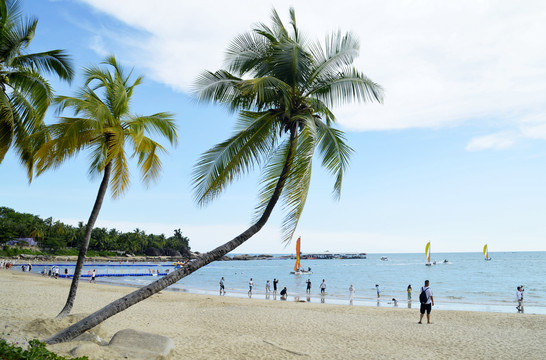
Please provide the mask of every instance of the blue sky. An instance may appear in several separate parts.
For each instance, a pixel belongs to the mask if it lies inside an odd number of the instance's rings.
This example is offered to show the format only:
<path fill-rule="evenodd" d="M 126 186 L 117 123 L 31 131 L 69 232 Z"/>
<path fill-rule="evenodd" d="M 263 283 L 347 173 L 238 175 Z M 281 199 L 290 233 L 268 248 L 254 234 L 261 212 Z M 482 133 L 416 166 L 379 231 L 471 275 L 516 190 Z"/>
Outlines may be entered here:
<path fill-rule="evenodd" d="M 320 40 L 332 30 L 350 31 L 360 38 L 361 54 L 355 65 L 386 89 L 384 105 L 354 104 L 333 109 L 354 151 L 349 172 L 345 175 L 341 200 L 335 203 L 330 193 L 335 180 L 316 165 L 307 204 L 296 234 L 303 236 L 302 251 L 420 252 L 430 240 L 433 252 L 478 251 L 488 242 L 490 251 L 546 251 L 546 170 L 546 48 L 542 45 L 546 30 L 546 2 L 530 0 L 522 6 L 510 1 L 409 2 L 405 1 L 276 1 L 272 3 L 252 1 L 223 2 L 74 0 L 25 0 L 25 14 L 40 18 L 31 52 L 61 48 L 71 54 L 77 68 L 96 64 L 111 52 L 126 66 L 145 76 L 145 83 L 137 88 L 133 109 L 142 115 L 163 111 L 175 112 L 179 131 L 179 146 L 164 157 L 161 180 L 145 189 L 135 168 L 131 186 L 123 198 L 104 201 L 97 225 L 129 231 L 139 227 L 147 232 L 171 234 L 178 227 L 189 238 L 192 250 L 207 251 L 239 234 L 249 225 L 257 198 L 259 173 L 248 176 L 233 185 L 211 205 L 201 209 L 194 203 L 191 188 L 191 170 L 200 153 L 231 135 L 234 116 L 217 106 L 197 104 L 190 95 L 191 84 L 201 70 L 222 68 L 223 52 L 232 38 L 258 22 L 268 22 L 272 6 L 286 19 L 290 4 L 295 7 L 299 26 L 311 38 Z M 87 155 L 81 154 L 58 169 L 34 179 L 31 185 L 11 152 L 0 166 L 0 204 L 22 212 L 28 212 L 74 224 L 88 219 L 100 182 L 87 176 Z M 281 215 L 279 210 L 259 234 L 240 247 L 237 252 L 262 253 L 293 252 L 294 243 L 286 247 L 280 240 Z M 80 75 L 71 86 L 53 81 L 57 94 L 70 95 L 81 83 Z M 47 122 L 55 121 L 54 112 L 50 111 Z"/>

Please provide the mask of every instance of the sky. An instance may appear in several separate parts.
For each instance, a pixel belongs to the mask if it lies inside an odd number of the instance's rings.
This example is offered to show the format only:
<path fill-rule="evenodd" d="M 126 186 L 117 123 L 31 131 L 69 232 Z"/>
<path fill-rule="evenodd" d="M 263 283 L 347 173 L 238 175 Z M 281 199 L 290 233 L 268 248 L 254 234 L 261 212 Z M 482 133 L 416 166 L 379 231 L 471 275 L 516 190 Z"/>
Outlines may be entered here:
<path fill-rule="evenodd" d="M 193 199 L 191 172 L 200 154 L 231 135 L 236 116 L 219 106 L 196 103 L 191 88 L 200 71 L 222 69 L 225 50 L 232 39 L 260 22 L 269 23 L 273 6 L 287 23 L 289 6 L 294 6 L 299 27 L 311 39 L 322 40 L 333 31 L 350 32 L 360 39 L 360 55 L 353 65 L 386 90 L 384 104 L 346 104 L 333 109 L 340 127 L 354 151 L 338 202 L 332 198 L 334 179 L 315 162 L 309 196 L 295 236 L 302 236 L 302 252 L 365 252 L 369 253 L 422 252 L 430 240 L 433 252 L 479 252 L 487 242 L 490 252 L 500 251 L 546 251 L 546 46 L 546 2 L 542 1 L 413 1 L 238 1 L 50 0 L 24 0 L 24 13 L 39 19 L 36 35 L 28 50 L 34 52 L 64 48 L 72 57 L 79 76 L 69 85 L 50 78 L 57 95 L 72 95 L 82 83 L 82 67 L 96 65 L 111 53 L 124 65 L 144 77 L 144 83 L 136 88 L 132 107 L 135 113 L 148 114 L 164 111 L 175 113 L 180 144 L 162 157 L 163 169 L 160 180 L 146 188 L 140 181 L 137 169 L 132 167 L 131 186 L 123 197 L 113 200 L 108 194 L 96 225 L 130 232 L 137 228 L 152 233 L 170 235 L 178 228 L 190 239 L 191 250 L 205 252 L 232 239 L 248 227 L 258 200 L 259 171 L 237 181 L 209 206 L 200 208 Z M 88 219 L 101 179 L 87 176 L 88 157 L 84 152 L 61 166 L 28 182 L 24 169 L 11 151 L 0 165 L 0 205 L 75 225 Z M 238 253 L 294 253 L 295 243 L 281 243 L 282 212 L 278 208 L 262 231 L 234 251 Z M 46 123 L 56 122 L 54 108 L 48 112 Z"/>

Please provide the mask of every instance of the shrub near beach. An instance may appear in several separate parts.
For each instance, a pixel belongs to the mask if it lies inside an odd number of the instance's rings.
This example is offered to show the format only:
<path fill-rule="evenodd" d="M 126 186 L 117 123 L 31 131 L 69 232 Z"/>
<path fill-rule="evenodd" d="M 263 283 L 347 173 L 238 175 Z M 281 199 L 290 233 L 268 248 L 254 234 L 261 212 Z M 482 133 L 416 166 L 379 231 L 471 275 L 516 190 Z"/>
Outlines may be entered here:
<path fill-rule="evenodd" d="M 9 344 L 4 340 L 0 338 L 0 358 L 3 360 L 66 360 L 67 358 L 57 355 L 47 350 L 44 343 L 34 339 L 29 341 L 28 349 L 24 350 L 24 349 L 15 345 Z M 70 359 L 74 360 L 88 360 L 88 357 L 79 357 Z"/>

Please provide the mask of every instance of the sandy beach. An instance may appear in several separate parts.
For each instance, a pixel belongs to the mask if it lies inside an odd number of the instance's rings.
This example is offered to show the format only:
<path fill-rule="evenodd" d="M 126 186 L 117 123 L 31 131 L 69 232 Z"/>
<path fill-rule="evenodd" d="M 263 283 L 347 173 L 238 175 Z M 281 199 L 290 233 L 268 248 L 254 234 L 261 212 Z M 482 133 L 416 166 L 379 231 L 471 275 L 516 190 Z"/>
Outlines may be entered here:
<path fill-rule="evenodd" d="M 372 359 L 542 359 L 546 358 L 546 316 L 539 315 L 449 311 L 432 311 L 432 325 L 418 324 L 418 310 L 404 308 L 378 308 L 295 302 L 291 297 L 286 301 L 274 301 L 257 298 L 245 299 L 164 291 L 103 322 L 94 332 L 106 342 L 119 330 L 132 329 L 170 337 L 176 346 L 171 359 Z M 67 325 L 69 320 L 60 323 L 53 320 L 64 304 L 70 284 L 67 280 L 46 278 L 33 274 L 0 269 L 0 335 L 9 341 L 25 342 L 33 338 L 44 339 Z M 92 283 L 81 281 L 71 319 L 93 312 L 135 289 Z M 66 357 L 81 341 L 47 346 L 51 350 Z M 89 359 L 123 359 L 123 356 L 95 349 Z M 437 302 L 441 302 L 441 296 L 436 293 Z"/>

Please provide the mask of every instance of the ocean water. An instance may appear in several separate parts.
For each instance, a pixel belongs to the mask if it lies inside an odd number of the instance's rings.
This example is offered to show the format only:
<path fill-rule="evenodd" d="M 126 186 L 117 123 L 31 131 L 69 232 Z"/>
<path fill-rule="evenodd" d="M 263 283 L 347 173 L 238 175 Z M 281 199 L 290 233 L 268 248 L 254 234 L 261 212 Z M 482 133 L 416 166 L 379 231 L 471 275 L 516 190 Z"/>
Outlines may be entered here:
<path fill-rule="evenodd" d="M 295 260 L 285 259 L 214 262 L 172 285 L 170 290 L 202 294 L 219 295 L 219 278 L 224 277 L 227 296 L 247 297 L 249 279 L 253 278 L 254 286 L 252 299 L 266 299 L 265 286 L 267 280 L 279 279 L 279 290 L 287 286 L 289 301 L 297 297 L 310 302 L 349 305 L 349 287 L 352 283 L 356 290 L 353 305 L 388 307 L 419 307 L 419 291 L 425 280 L 430 280 L 435 302 L 435 310 L 462 310 L 496 312 L 516 312 L 515 292 L 517 286 L 524 285 L 525 313 L 546 314 L 546 252 L 502 252 L 490 253 L 491 261 L 484 261 L 482 253 L 438 253 L 432 255 L 437 265 L 425 266 L 424 254 L 368 254 L 367 259 L 340 260 L 301 260 L 302 267 L 312 267 L 312 275 L 291 275 Z M 158 277 L 129 277 L 99 278 L 97 282 L 134 286 L 149 284 Z M 107 271 L 146 272 L 150 270 L 145 267 L 138 270 L 133 267 L 119 267 Z M 327 284 L 326 295 L 321 297 L 319 286 L 324 278 Z M 97 267 L 92 265 L 85 268 L 83 273 L 94 267 L 99 274 L 106 272 L 107 267 Z M 406 289 L 409 284 L 413 287 L 412 301 L 408 302 Z M 307 278 L 313 283 L 310 296 L 305 293 Z M 151 263 L 150 268 L 163 271 L 170 266 L 154 267 Z M 375 284 L 379 285 L 381 296 L 377 298 Z M 32 272 L 41 272 L 42 267 L 34 266 Z M 270 301 L 279 301 L 279 297 L 269 296 Z M 387 256 L 389 261 L 381 261 L 380 256 Z M 397 305 L 393 303 L 392 298 L 397 299 Z"/>

